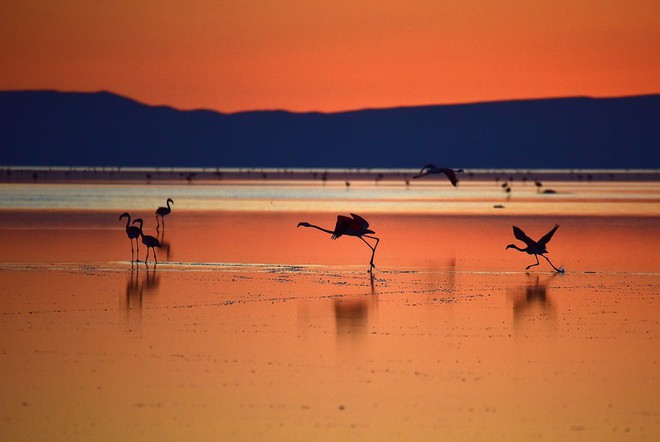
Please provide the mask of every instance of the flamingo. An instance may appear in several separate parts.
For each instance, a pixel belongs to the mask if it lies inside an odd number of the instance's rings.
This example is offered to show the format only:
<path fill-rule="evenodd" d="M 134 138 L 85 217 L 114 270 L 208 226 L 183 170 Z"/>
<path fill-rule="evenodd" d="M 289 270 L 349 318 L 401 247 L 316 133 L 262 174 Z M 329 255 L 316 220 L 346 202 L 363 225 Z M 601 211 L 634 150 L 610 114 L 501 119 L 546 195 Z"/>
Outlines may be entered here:
<path fill-rule="evenodd" d="M 331 239 L 335 240 L 343 235 L 354 236 L 361 240 L 372 250 L 372 254 L 370 262 L 370 267 L 368 271 L 370 274 L 375 266 L 373 262 L 377 246 L 379 242 L 379 238 L 368 235 L 376 233 L 372 230 L 368 229 L 369 223 L 363 218 L 355 214 L 351 213 L 351 218 L 340 215 L 337 216 L 337 221 L 334 230 L 330 230 L 305 222 L 300 222 L 296 227 L 311 227 L 332 235 Z M 376 239 L 376 244 L 373 246 L 363 238 Z"/>
<path fill-rule="evenodd" d="M 143 220 L 140 218 L 138 218 L 133 221 L 133 224 L 139 223 L 139 232 L 142 238 L 142 242 L 147 248 L 147 254 L 145 258 L 145 264 L 147 263 L 149 254 L 149 249 L 152 249 L 154 254 L 154 260 L 157 264 L 157 258 L 155 250 L 155 247 L 161 248 L 161 245 L 157 238 L 150 235 L 144 235 L 143 230 Z"/>
<path fill-rule="evenodd" d="M 159 216 L 162 219 L 163 229 L 165 228 L 164 219 L 165 216 L 170 214 L 171 212 L 170 203 L 172 204 L 175 202 L 170 198 L 168 198 L 166 202 L 167 206 L 168 207 L 160 207 L 156 210 L 157 230 L 158 231 L 160 227 Z"/>
<path fill-rule="evenodd" d="M 463 169 L 459 169 L 441 168 L 433 164 L 429 163 L 423 167 L 417 175 L 413 176 L 413 178 L 419 178 L 426 175 L 433 174 L 445 174 L 448 178 L 453 186 L 457 185 L 458 180 L 455 173 L 462 173 L 465 171 Z"/>
<path fill-rule="evenodd" d="M 559 273 L 564 273 L 563 268 L 559 269 L 555 267 L 552 263 L 544 254 L 548 253 L 545 245 L 549 242 L 560 225 L 555 224 L 554 228 L 544 235 L 539 241 L 535 241 L 528 237 L 520 228 L 513 226 L 513 232 L 515 237 L 519 240 L 523 241 L 527 246 L 526 248 L 521 248 L 513 244 L 506 245 L 506 249 L 513 248 L 519 251 L 535 256 L 536 260 L 536 263 L 526 267 L 526 270 L 534 266 L 539 265 L 538 255 L 539 255 L 546 259 L 553 269 Z"/>
<path fill-rule="evenodd" d="M 125 212 L 119 216 L 120 222 L 125 216 L 127 219 L 126 228 L 125 228 L 127 236 L 128 236 L 131 244 L 131 262 L 133 262 L 134 247 L 133 246 L 133 240 L 135 240 L 137 247 L 137 257 L 136 261 L 140 262 L 139 261 L 139 244 L 137 240 L 140 236 L 140 230 L 138 227 L 130 225 L 131 223 L 131 217 L 129 213 Z"/>

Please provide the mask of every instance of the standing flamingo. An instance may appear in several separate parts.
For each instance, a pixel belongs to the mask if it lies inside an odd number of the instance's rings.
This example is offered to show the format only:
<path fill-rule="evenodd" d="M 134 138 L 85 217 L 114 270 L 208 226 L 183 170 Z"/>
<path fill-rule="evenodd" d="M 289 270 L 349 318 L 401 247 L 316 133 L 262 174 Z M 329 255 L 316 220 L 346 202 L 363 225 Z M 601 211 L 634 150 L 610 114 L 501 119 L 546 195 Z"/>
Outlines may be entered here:
<path fill-rule="evenodd" d="M 140 230 L 138 227 L 130 225 L 131 223 L 131 217 L 129 213 L 125 212 L 119 216 L 120 222 L 125 216 L 127 219 L 126 228 L 125 228 L 127 236 L 128 236 L 131 244 L 131 262 L 135 261 L 133 258 L 134 252 L 133 241 L 134 239 L 137 246 L 137 257 L 136 261 L 140 262 L 139 261 L 139 244 L 138 239 L 140 236 Z"/>
<path fill-rule="evenodd" d="M 147 248 L 147 254 L 145 258 L 145 264 L 147 263 L 149 254 L 149 249 L 153 249 L 154 260 L 157 264 L 157 258 L 155 250 L 155 247 L 161 248 L 161 245 L 157 238 L 150 235 L 144 235 L 143 230 L 143 220 L 140 218 L 138 218 L 133 221 L 133 224 L 139 223 L 139 232 L 142 238 L 142 242 Z"/>
<path fill-rule="evenodd" d="M 417 175 L 413 176 L 413 178 L 419 178 L 426 175 L 433 174 L 445 174 L 450 181 L 453 186 L 456 186 L 458 182 L 456 175 L 456 173 L 462 173 L 465 171 L 463 169 L 459 169 L 441 168 L 433 164 L 429 163 L 423 167 Z"/>
<path fill-rule="evenodd" d="M 535 256 L 536 260 L 536 263 L 526 267 L 526 270 L 534 266 L 539 265 L 538 257 L 539 255 L 546 259 L 553 269 L 559 273 L 564 273 L 563 268 L 559 269 L 555 267 L 552 263 L 544 254 L 548 253 L 545 245 L 549 242 L 560 225 L 556 224 L 553 229 L 544 235 L 539 241 L 535 241 L 528 237 L 520 228 L 513 226 L 513 232 L 515 237 L 519 240 L 523 241 L 527 246 L 526 248 L 520 248 L 514 244 L 510 244 L 506 246 L 506 249 L 513 248 L 519 251 Z"/>
<path fill-rule="evenodd" d="M 168 207 L 160 207 L 156 210 L 155 215 L 156 213 L 157 227 L 157 231 L 159 231 L 160 227 L 159 216 L 162 221 L 163 229 L 165 228 L 164 218 L 165 216 L 170 214 L 171 212 L 170 203 L 172 204 L 175 202 L 170 198 L 168 198 L 166 202 L 167 206 Z"/>
<path fill-rule="evenodd" d="M 369 223 L 363 218 L 355 214 L 351 213 L 351 218 L 340 215 L 337 216 L 337 222 L 333 231 L 305 222 L 300 222 L 296 227 L 312 227 L 332 235 L 331 239 L 335 240 L 343 235 L 353 236 L 357 237 L 361 240 L 372 250 L 372 254 L 370 262 L 370 267 L 368 271 L 370 274 L 375 266 L 373 262 L 377 246 L 379 242 L 379 238 L 368 235 L 376 233 L 369 229 Z M 363 238 L 376 239 L 376 244 L 373 246 Z"/>

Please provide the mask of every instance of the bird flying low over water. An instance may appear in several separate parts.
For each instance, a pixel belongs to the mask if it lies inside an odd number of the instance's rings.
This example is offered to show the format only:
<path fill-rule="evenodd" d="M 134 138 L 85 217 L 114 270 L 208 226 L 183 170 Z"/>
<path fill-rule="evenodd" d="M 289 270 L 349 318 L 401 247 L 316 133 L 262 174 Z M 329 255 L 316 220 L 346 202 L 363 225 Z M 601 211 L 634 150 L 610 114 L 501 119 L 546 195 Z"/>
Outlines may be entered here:
<path fill-rule="evenodd" d="M 526 267 L 526 270 L 534 266 L 539 265 L 538 255 L 539 255 L 546 259 L 553 269 L 559 273 L 564 273 L 563 267 L 558 269 L 552 263 L 544 254 L 548 252 L 545 245 L 550 241 L 559 226 L 557 223 L 554 227 L 539 240 L 535 241 L 528 237 L 520 228 L 513 226 L 513 232 L 515 237 L 519 240 L 524 242 L 527 246 L 526 248 L 521 248 L 513 244 L 506 245 L 506 249 L 513 248 L 519 251 L 535 256 L 536 260 L 536 263 Z"/>
<path fill-rule="evenodd" d="M 355 214 L 351 213 L 351 218 L 342 215 L 338 215 L 336 224 L 334 230 L 327 229 L 305 222 L 300 222 L 296 227 L 311 227 L 332 235 L 330 238 L 334 240 L 344 235 L 357 237 L 361 240 L 372 250 L 372 254 L 370 262 L 370 267 L 368 272 L 372 272 L 372 269 L 376 267 L 373 262 L 377 246 L 379 242 L 379 238 L 369 235 L 375 233 L 373 230 L 369 229 L 369 223 L 363 218 Z M 375 239 L 377 243 L 373 246 L 363 238 Z"/>
<path fill-rule="evenodd" d="M 413 176 L 413 178 L 419 178 L 431 174 L 445 174 L 453 186 L 456 186 L 458 182 L 456 175 L 456 173 L 462 173 L 465 171 L 462 169 L 458 169 L 442 168 L 430 163 L 423 167 L 417 175 Z"/>
<path fill-rule="evenodd" d="M 139 224 L 139 231 L 142 238 L 142 242 L 147 248 L 147 254 L 145 258 L 145 264 L 147 263 L 149 254 L 149 249 L 153 250 L 154 260 L 157 264 L 157 258 L 156 254 L 155 247 L 161 248 L 161 245 L 157 238 L 150 235 L 144 235 L 143 230 L 143 220 L 140 218 L 138 218 L 133 221 L 133 224 Z"/>

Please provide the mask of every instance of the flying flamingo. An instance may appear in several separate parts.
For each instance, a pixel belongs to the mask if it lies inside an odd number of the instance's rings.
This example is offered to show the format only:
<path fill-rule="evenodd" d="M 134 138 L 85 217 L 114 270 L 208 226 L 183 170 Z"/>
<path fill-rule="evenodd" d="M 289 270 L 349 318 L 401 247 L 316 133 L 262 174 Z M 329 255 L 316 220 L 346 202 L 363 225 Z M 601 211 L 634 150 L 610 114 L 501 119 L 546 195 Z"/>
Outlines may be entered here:
<path fill-rule="evenodd" d="M 170 203 L 172 204 L 175 202 L 170 198 L 168 198 L 166 202 L 167 206 L 168 207 L 160 207 L 156 210 L 155 214 L 156 214 L 157 226 L 157 230 L 158 232 L 160 228 L 159 215 L 162 221 L 163 229 L 165 228 L 164 218 L 165 216 L 170 214 L 171 212 Z"/>
<path fill-rule="evenodd" d="M 426 175 L 433 174 L 445 174 L 448 178 L 453 186 L 457 185 L 458 180 L 455 173 L 462 173 L 465 171 L 463 169 L 459 169 L 441 168 L 433 164 L 429 163 L 423 167 L 417 175 L 413 176 L 413 178 L 419 178 Z"/>
<path fill-rule="evenodd" d="M 133 244 L 134 239 L 137 246 L 137 260 L 139 263 L 139 244 L 138 239 L 140 236 L 140 230 L 138 227 L 130 225 L 131 223 L 131 217 L 129 213 L 125 212 L 119 216 L 120 222 L 125 216 L 127 219 L 126 228 L 125 228 L 127 236 L 128 236 L 131 244 L 131 262 L 133 262 L 134 249 Z"/>
<path fill-rule="evenodd" d="M 376 233 L 369 229 L 369 223 L 363 218 L 355 214 L 351 213 L 351 218 L 340 215 L 337 216 L 337 222 L 333 231 L 305 222 L 301 222 L 296 226 L 310 227 L 315 228 L 324 232 L 332 235 L 331 239 L 335 240 L 343 235 L 353 236 L 357 237 L 361 240 L 372 250 L 372 254 L 370 262 L 370 267 L 368 271 L 370 274 L 375 266 L 373 262 L 377 246 L 379 242 L 379 238 L 368 235 Z M 373 246 L 363 238 L 376 239 L 376 244 Z"/>
<path fill-rule="evenodd" d="M 513 232 L 515 237 L 519 240 L 523 241 L 527 246 L 526 248 L 520 248 L 514 244 L 510 244 L 506 246 L 506 249 L 513 248 L 519 251 L 535 256 L 536 260 L 536 263 L 526 267 L 526 270 L 534 266 L 539 265 L 538 257 L 539 255 L 546 259 L 553 269 L 559 273 L 564 273 L 563 268 L 559 269 L 555 267 L 552 263 L 544 254 L 548 253 L 545 245 L 549 242 L 560 225 L 556 224 L 553 229 L 544 235 L 539 241 L 535 241 L 528 237 L 520 228 L 513 226 Z"/>
<path fill-rule="evenodd" d="M 138 218 L 133 221 L 133 224 L 139 223 L 139 232 L 142 238 L 142 242 L 147 248 L 147 254 L 145 258 L 145 264 L 147 263 L 149 254 L 149 249 L 153 249 L 154 260 L 157 264 L 157 258 L 155 250 L 155 247 L 161 248 L 161 245 L 157 238 L 149 235 L 144 235 L 143 230 L 143 220 L 140 218 Z"/>

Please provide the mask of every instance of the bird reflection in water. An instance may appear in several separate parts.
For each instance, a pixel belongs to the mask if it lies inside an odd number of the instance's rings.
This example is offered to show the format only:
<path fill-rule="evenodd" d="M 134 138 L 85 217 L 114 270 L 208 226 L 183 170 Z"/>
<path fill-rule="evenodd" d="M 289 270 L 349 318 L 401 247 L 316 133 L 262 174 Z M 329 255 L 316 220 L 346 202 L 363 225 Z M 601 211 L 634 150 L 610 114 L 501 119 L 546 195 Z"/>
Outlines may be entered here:
<path fill-rule="evenodd" d="M 157 264 L 146 265 L 142 271 L 139 264 L 136 263 L 131 265 L 130 271 L 125 290 L 125 303 L 126 321 L 130 324 L 132 317 L 137 316 L 138 321 L 141 320 L 144 297 L 155 295 L 158 291 L 160 283 L 160 277 L 157 273 Z"/>
<path fill-rule="evenodd" d="M 548 283 L 557 275 L 556 273 L 541 282 L 539 275 L 533 276 L 529 275 L 526 286 L 519 288 L 511 297 L 513 304 L 513 313 L 514 325 L 519 324 L 526 319 L 533 321 L 540 319 L 554 319 L 554 308 L 551 299 L 548 295 Z"/>
<path fill-rule="evenodd" d="M 165 229 L 163 228 L 159 233 L 157 230 L 157 239 L 159 240 L 161 247 L 161 251 L 162 249 L 165 253 L 166 257 L 166 261 L 171 261 L 172 255 L 172 249 L 170 241 L 166 240 L 165 237 Z"/>
<path fill-rule="evenodd" d="M 354 335 L 352 336 L 364 335 L 367 331 L 369 319 L 369 312 L 375 310 L 377 306 L 378 299 L 375 293 L 374 275 L 370 274 L 370 293 L 365 295 L 350 296 L 339 298 L 334 300 L 334 310 L 337 335 Z"/>

